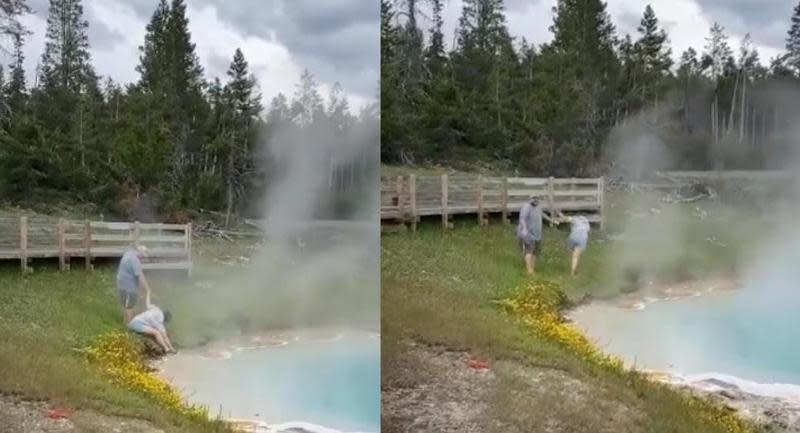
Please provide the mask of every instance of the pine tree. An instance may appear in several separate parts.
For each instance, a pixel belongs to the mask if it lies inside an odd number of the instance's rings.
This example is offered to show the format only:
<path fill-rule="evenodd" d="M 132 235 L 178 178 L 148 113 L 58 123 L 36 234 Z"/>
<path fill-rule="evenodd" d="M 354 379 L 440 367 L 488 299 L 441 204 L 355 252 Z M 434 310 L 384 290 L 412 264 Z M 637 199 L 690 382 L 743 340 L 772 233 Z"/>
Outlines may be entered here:
<path fill-rule="evenodd" d="M 318 85 L 310 71 L 306 70 L 301 74 L 300 81 L 297 86 L 291 108 L 291 113 L 294 121 L 301 126 L 309 126 L 324 115 L 324 108 L 322 100 L 318 90 Z"/>
<path fill-rule="evenodd" d="M 67 92 L 78 93 L 86 82 L 90 73 L 90 58 L 87 32 L 88 23 L 83 17 L 83 8 L 80 0 L 50 0 L 47 23 L 45 50 L 41 62 L 41 74 L 40 81 L 45 89 L 60 88 Z"/>
<path fill-rule="evenodd" d="M 554 10 L 555 14 L 551 30 L 554 36 L 553 40 L 543 51 L 543 74 L 540 74 L 548 96 L 546 104 L 553 115 L 548 133 L 550 139 L 561 144 L 560 148 L 554 148 L 550 157 L 552 174 L 575 172 L 587 166 L 589 161 L 600 153 L 600 144 L 605 132 L 615 119 L 613 107 L 616 86 L 614 81 L 619 75 L 619 64 L 614 50 L 615 30 L 606 9 L 606 4 L 599 0 L 559 0 Z"/>
<path fill-rule="evenodd" d="M 243 123 L 259 115 L 262 110 L 260 99 L 261 95 L 257 93 L 255 77 L 250 73 L 248 62 L 246 61 L 241 49 L 237 48 L 227 74 L 230 80 L 228 86 L 230 90 L 233 103 L 234 113 Z"/>
<path fill-rule="evenodd" d="M 340 82 L 335 82 L 330 94 L 327 111 L 327 115 L 335 131 L 343 132 L 349 128 L 354 120 L 350 114 L 348 101 Z"/>
<path fill-rule="evenodd" d="M 459 23 L 457 43 L 457 50 L 453 53 L 452 66 L 457 85 L 464 98 L 461 115 L 466 119 L 474 115 L 474 121 L 465 123 L 465 129 L 473 130 L 469 133 L 474 139 L 471 145 L 484 149 L 491 149 L 496 154 L 503 154 L 506 149 L 496 148 L 497 142 L 510 143 L 509 131 L 505 126 L 516 111 L 511 103 L 513 87 L 512 78 L 518 67 L 518 60 L 513 49 L 512 40 L 508 33 L 502 0 L 468 0 L 463 3 L 462 13 Z"/>
<path fill-rule="evenodd" d="M 419 86 L 425 78 L 424 61 L 423 35 L 417 24 L 416 18 L 417 14 L 417 0 L 407 0 L 406 21 L 399 34 L 398 43 L 398 48 L 404 61 L 399 64 L 398 76 L 401 86 L 409 97 L 413 98 Z"/>
<path fill-rule="evenodd" d="M 139 47 L 140 55 L 140 61 L 136 68 L 140 74 L 139 85 L 147 91 L 156 93 L 162 92 L 167 80 L 166 73 L 168 63 L 167 44 L 167 31 L 166 27 L 170 9 L 167 0 L 161 0 L 152 15 L 149 23 L 147 24 L 144 44 Z"/>
<path fill-rule="evenodd" d="M 443 28 L 444 23 L 442 15 L 443 4 L 443 0 L 431 0 L 433 12 L 433 25 L 430 30 L 430 43 L 425 52 L 427 67 L 431 74 L 435 76 L 440 73 L 443 66 L 446 61 L 444 41 Z"/>
<path fill-rule="evenodd" d="M 401 143 L 407 143 L 406 136 L 403 131 L 404 127 L 403 118 L 404 105 L 400 102 L 402 98 L 399 75 L 399 65 L 402 61 L 399 48 L 399 31 L 394 22 L 396 18 L 396 13 L 390 0 L 381 0 L 381 13 L 380 20 L 381 44 L 380 101 L 380 109 L 382 114 L 381 131 L 381 156 L 385 161 L 399 160 L 402 153 Z M 270 113 L 274 112 L 271 108 Z"/>
<path fill-rule="evenodd" d="M 8 84 L 5 89 L 6 97 L 13 116 L 20 114 L 25 104 L 27 96 L 27 90 L 24 66 L 23 35 L 14 35 L 14 45 L 13 62 L 9 65 L 10 75 Z"/>
<path fill-rule="evenodd" d="M 167 74 L 172 90 L 178 95 L 173 102 L 188 108 L 185 104 L 195 102 L 192 99 L 199 95 L 203 80 L 202 76 L 203 71 L 195 51 L 195 45 L 192 41 L 188 26 L 189 22 L 186 16 L 186 5 L 184 0 L 172 0 L 165 29 L 166 35 L 168 62 Z"/>
<path fill-rule="evenodd" d="M 671 50 L 668 45 L 666 32 L 658 27 L 658 21 L 651 6 L 647 4 L 638 31 L 640 36 L 635 45 L 636 62 L 641 69 L 642 89 L 642 96 L 645 101 L 652 101 L 657 95 L 663 91 L 663 85 L 673 63 L 671 57 Z"/>
<path fill-rule="evenodd" d="M 253 161 L 250 152 L 252 147 L 251 138 L 254 121 L 262 110 L 260 102 L 260 95 L 256 93 L 256 82 L 254 77 L 250 74 L 248 64 L 241 50 L 237 48 L 234 54 L 232 62 L 227 73 L 229 81 L 225 87 L 225 97 L 229 100 L 228 105 L 230 112 L 230 143 L 226 150 L 227 156 L 227 166 L 225 171 L 227 204 L 226 215 L 226 227 L 229 223 L 231 215 L 237 207 L 237 203 L 244 195 L 245 191 L 244 178 L 252 172 Z"/>
<path fill-rule="evenodd" d="M 395 13 L 392 4 L 390 0 L 381 0 L 380 32 L 381 40 L 381 58 L 382 66 L 388 63 L 391 63 L 397 53 L 396 52 L 398 40 L 398 33 L 397 29 L 392 22 L 395 18 Z"/>
<path fill-rule="evenodd" d="M 718 80 L 725 71 L 726 62 L 733 54 L 731 49 L 728 44 L 728 37 L 725 33 L 724 28 L 719 23 L 715 22 L 711 27 L 709 36 L 706 39 L 706 41 L 703 64 L 709 69 L 709 77 L 713 80 Z"/>
<path fill-rule="evenodd" d="M 207 108 L 202 94 L 203 78 L 203 71 L 195 51 L 195 45 L 192 41 L 188 26 L 189 22 L 186 16 L 186 5 L 184 0 L 172 0 L 165 29 L 166 34 L 167 58 L 166 76 L 168 81 L 166 105 L 175 135 L 176 154 L 174 162 L 174 173 L 180 177 L 184 160 L 189 153 L 199 150 L 198 133 L 205 117 Z"/>
<path fill-rule="evenodd" d="M 791 25 L 788 31 L 786 41 L 786 48 L 787 54 L 785 60 L 785 64 L 792 69 L 795 75 L 800 75 L 800 2 L 798 2 L 793 11 L 791 18 Z"/>
<path fill-rule="evenodd" d="M 22 24 L 18 19 L 23 15 L 31 12 L 26 0 L 2 0 L 0 3 L 0 34 L 10 37 L 13 41 L 30 33 Z"/>
<path fill-rule="evenodd" d="M 272 99 L 266 117 L 267 124 L 272 131 L 281 129 L 291 122 L 291 114 L 287 97 L 283 93 L 279 93 L 274 97 Z"/>
<path fill-rule="evenodd" d="M 207 161 L 207 155 L 203 155 L 208 126 L 209 106 L 203 94 L 203 71 L 191 40 L 185 2 L 181 0 L 161 0 L 157 5 L 147 26 L 144 43 L 140 48 L 140 60 L 137 70 L 141 75 L 136 89 L 143 92 L 142 103 L 148 106 L 145 128 L 148 132 L 148 146 L 157 146 L 164 151 L 156 153 L 168 159 L 169 172 L 159 176 L 159 187 L 162 197 L 168 197 L 169 206 L 178 206 L 191 200 L 191 189 L 183 187 L 203 168 L 199 161 Z"/>
<path fill-rule="evenodd" d="M 700 63 L 698 59 L 696 49 L 690 47 L 682 53 L 680 58 L 679 69 L 679 74 L 686 76 L 694 76 L 700 73 Z"/>

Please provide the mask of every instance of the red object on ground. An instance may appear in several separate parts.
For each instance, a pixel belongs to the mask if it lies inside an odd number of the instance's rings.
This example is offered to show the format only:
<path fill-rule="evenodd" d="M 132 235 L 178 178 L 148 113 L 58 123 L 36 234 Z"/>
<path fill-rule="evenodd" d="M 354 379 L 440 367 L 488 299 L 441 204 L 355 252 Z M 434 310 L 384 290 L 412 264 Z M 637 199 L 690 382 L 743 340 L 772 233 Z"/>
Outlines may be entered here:
<path fill-rule="evenodd" d="M 68 417 L 68 413 L 65 411 L 58 409 L 52 409 L 48 411 L 48 417 L 52 419 L 65 419 Z"/>
<path fill-rule="evenodd" d="M 470 359 L 468 363 L 469 367 L 477 370 L 488 369 L 489 369 L 489 365 L 487 361 L 484 361 L 472 358 L 473 359 Z"/>

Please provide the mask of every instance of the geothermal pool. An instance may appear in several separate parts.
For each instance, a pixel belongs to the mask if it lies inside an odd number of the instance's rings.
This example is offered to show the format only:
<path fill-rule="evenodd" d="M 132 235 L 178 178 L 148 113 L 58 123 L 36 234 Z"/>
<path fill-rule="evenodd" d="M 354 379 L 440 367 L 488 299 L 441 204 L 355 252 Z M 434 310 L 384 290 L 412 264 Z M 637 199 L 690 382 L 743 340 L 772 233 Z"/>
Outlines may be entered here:
<path fill-rule="evenodd" d="M 212 415 L 220 414 L 225 418 L 257 420 L 273 426 L 291 423 L 310 431 L 375 432 L 380 431 L 380 362 L 379 335 L 357 331 L 295 332 L 250 337 L 192 352 L 181 353 L 165 358 L 158 366 L 162 376 L 179 388 L 190 402 L 208 406 Z"/>
<path fill-rule="evenodd" d="M 667 371 L 683 375 L 705 375 L 732 376 L 763 384 L 800 384 L 800 288 L 797 284 L 800 279 L 800 267 L 784 269 L 770 278 L 760 277 L 744 281 L 740 289 L 717 291 L 677 300 L 665 300 L 648 303 L 642 310 L 629 310 L 610 303 L 593 303 L 572 312 L 570 316 L 582 330 L 606 352 L 621 356 L 629 364 L 633 364 L 640 369 Z M 800 396 L 800 388 L 795 387 L 795 394 Z M 792 270 L 792 275 L 786 274 L 786 269 Z"/>

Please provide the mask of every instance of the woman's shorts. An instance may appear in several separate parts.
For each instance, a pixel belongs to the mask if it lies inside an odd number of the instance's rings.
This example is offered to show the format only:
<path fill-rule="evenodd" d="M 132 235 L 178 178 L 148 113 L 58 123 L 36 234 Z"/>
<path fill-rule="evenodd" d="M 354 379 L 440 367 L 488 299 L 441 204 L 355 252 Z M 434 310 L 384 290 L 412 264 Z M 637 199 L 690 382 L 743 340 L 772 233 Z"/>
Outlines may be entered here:
<path fill-rule="evenodd" d="M 588 236 L 570 236 L 568 241 L 570 250 L 574 250 L 576 248 L 585 249 L 587 245 L 588 241 Z"/>
<path fill-rule="evenodd" d="M 134 319 L 129 322 L 127 326 L 129 329 L 133 331 L 141 334 L 145 334 L 148 327 L 144 322 Z"/>

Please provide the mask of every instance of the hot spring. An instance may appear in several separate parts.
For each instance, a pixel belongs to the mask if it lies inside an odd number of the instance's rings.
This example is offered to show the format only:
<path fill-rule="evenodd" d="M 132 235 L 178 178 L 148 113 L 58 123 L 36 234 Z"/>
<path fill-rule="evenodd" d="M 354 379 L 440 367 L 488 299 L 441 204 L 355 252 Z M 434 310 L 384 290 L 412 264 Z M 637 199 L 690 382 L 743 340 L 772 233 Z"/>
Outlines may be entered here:
<path fill-rule="evenodd" d="M 715 291 L 677 300 L 667 300 L 647 303 L 644 309 L 630 310 L 606 303 L 594 303 L 572 312 L 570 316 L 605 352 L 621 356 L 628 364 L 640 369 L 665 371 L 688 376 L 717 376 L 728 382 L 741 379 L 762 384 L 750 392 L 769 395 L 771 390 L 787 390 L 786 386 L 776 387 L 770 384 L 800 384 L 800 316 L 800 290 L 796 287 L 800 277 L 800 266 L 791 263 L 791 255 L 773 258 L 772 262 L 742 282 L 742 287 L 734 290 Z M 800 387 L 791 387 L 792 395 L 800 402 Z"/>
<path fill-rule="evenodd" d="M 182 353 L 165 358 L 160 367 L 161 375 L 182 391 L 190 402 L 207 406 L 213 416 L 219 414 L 224 418 L 256 420 L 278 428 L 301 428 L 308 431 L 375 432 L 380 431 L 380 355 L 378 334 L 351 330 L 316 330 L 312 331 L 293 331 L 248 337 L 226 345 L 219 345 L 213 350 L 208 349 Z"/>

